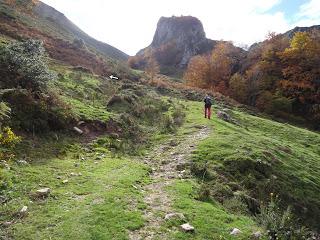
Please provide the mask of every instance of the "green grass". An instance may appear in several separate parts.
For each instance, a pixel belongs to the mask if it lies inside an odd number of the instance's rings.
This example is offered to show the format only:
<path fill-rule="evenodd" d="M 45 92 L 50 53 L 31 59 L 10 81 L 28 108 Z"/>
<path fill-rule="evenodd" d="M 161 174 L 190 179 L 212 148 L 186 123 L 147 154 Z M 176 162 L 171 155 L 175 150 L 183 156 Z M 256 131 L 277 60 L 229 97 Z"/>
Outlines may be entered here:
<path fill-rule="evenodd" d="M 42 151 L 42 145 L 32 151 L 38 152 L 30 155 L 36 159 L 28 166 L 13 166 L 10 172 L 13 178 L 13 189 L 7 193 L 11 200 L 1 207 L 0 221 L 11 221 L 15 213 L 19 211 L 24 205 L 28 207 L 28 215 L 22 219 L 18 219 L 16 224 L 5 230 L 7 235 L 14 239 L 128 239 L 128 230 L 135 230 L 144 224 L 140 209 L 145 207 L 141 193 L 134 186 L 147 181 L 148 168 L 136 161 L 111 155 L 106 149 L 99 148 L 94 145 L 84 146 L 77 144 L 68 144 L 68 151 L 65 156 L 60 155 L 51 159 L 41 160 L 46 154 Z M 43 201 L 30 199 L 30 193 L 47 186 L 52 189 L 51 197 Z M 66 179 L 70 181 L 65 184 L 61 182 Z M 67 143 L 63 143 L 61 147 Z"/>
<path fill-rule="evenodd" d="M 191 180 L 185 181 L 178 181 L 168 189 L 175 198 L 173 207 L 179 212 L 182 212 L 191 225 L 195 227 L 195 233 L 191 234 L 178 231 L 173 232 L 169 239 L 244 239 L 249 239 L 253 232 L 261 230 L 253 220 L 252 218 L 242 215 L 237 215 L 227 212 L 219 203 L 211 202 L 203 202 L 196 199 L 199 186 L 195 181 Z M 243 232 L 237 237 L 231 236 L 230 233 L 233 228 L 238 228 Z"/>
<path fill-rule="evenodd" d="M 195 123 L 204 124 L 213 128 L 212 134 L 199 145 L 193 156 L 195 172 L 200 178 L 204 177 L 209 188 L 215 188 L 218 181 L 234 192 L 242 192 L 258 200 L 267 201 L 271 192 L 279 196 L 283 206 L 294 205 L 296 215 L 303 220 L 305 225 L 316 227 L 319 221 L 320 195 L 320 134 L 289 125 L 250 115 L 236 110 L 232 111 L 232 115 L 240 124 L 239 126 L 225 122 L 214 117 L 210 122 L 202 117 L 202 103 L 190 103 L 188 112 L 187 121 L 190 126 Z"/>

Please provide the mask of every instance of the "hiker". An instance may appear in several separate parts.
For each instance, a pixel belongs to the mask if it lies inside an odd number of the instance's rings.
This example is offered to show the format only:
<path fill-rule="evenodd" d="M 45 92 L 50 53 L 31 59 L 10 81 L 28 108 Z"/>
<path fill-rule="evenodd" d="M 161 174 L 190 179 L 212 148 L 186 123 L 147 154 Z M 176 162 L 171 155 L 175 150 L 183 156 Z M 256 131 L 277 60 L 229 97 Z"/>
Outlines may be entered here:
<path fill-rule="evenodd" d="M 209 117 L 208 118 L 210 121 L 211 115 L 211 111 L 212 101 L 210 96 L 208 95 L 204 98 L 205 108 L 205 118 Z"/>

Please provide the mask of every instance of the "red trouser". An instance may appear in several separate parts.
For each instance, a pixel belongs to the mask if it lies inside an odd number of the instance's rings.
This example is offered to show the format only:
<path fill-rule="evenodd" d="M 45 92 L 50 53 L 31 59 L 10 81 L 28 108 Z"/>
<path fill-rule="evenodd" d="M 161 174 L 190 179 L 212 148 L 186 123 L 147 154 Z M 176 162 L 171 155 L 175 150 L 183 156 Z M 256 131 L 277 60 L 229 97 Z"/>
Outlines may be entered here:
<path fill-rule="evenodd" d="M 207 115 L 209 120 L 211 117 L 211 106 L 205 106 L 205 118 L 207 118 Z"/>

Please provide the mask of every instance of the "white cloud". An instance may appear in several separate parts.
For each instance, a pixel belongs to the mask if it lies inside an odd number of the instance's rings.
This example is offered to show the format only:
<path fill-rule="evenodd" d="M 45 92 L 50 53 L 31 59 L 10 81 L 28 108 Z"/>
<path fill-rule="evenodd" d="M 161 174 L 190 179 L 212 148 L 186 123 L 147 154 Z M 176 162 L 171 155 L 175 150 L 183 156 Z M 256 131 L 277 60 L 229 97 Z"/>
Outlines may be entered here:
<path fill-rule="evenodd" d="M 296 14 L 295 19 L 295 23 L 293 23 L 297 26 L 304 26 L 319 25 L 320 23 L 320 0 L 310 0 L 309 2 L 302 5 L 300 7 L 298 14 Z"/>
<path fill-rule="evenodd" d="M 228 0 L 164 0 L 160 1 L 140 0 L 115 0 L 111 1 L 99 0 L 42 0 L 46 3 L 54 7 L 63 13 L 82 29 L 90 35 L 100 40 L 110 44 L 129 54 L 133 55 L 139 50 L 147 46 L 151 43 L 158 19 L 162 16 L 183 15 L 191 15 L 199 18 L 202 22 L 208 38 L 220 40 L 220 39 L 231 40 L 237 44 L 251 44 L 257 41 L 263 40 L 269 31 L 282 32 L 287 31 L 290 27 L 282 12 L 272 13 L 266 12 L 282 0 L 244 0 L 240 1 Z"/>

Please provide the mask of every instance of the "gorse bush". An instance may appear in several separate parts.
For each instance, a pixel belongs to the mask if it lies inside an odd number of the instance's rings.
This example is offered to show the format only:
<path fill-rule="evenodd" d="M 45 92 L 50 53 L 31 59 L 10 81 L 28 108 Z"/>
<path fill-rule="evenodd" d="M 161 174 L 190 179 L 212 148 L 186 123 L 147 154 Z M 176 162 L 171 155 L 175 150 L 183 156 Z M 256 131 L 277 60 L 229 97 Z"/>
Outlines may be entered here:
<path fill-rule="evenodd" d="M 15 145 L 19 142 L 20 142 L 21 138 L 15 135 L 11 129 L 12 128 L 6 127 L 2 129 L 4 130 L 0 130 L 0 146 L 7 147 L 13 147 Z"/>
<path fill-rule="evenodd" d="M 0 83 L 0 88 L 21 88 L 26 89 L 32 92 L 46 92 L 48 87 L 48 83 L 56 78 L 56 74 L 49 70 L 47 64 L 45 50 L 41 41 L 37 40 L 28 40 L 23 42 L 14 42 L 4 47 L 0 47 L 0 75 L 2 79 Z"/>

